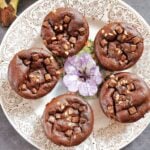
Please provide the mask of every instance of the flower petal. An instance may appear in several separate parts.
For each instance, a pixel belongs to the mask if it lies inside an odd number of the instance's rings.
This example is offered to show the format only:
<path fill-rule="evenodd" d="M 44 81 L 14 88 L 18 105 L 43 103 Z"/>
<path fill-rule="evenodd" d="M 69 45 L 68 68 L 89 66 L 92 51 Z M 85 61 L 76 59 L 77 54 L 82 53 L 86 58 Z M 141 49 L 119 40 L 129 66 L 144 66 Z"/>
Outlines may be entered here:
<path fill-rule="evenodd" d="M 80 95 L 85 96 L 92 96 L 96 94 L 98 90 L 97 86 L 95 82 L 91 80 L 89 80 L 85 82 L 81 82 L 79 86 L 79 91 Z"/>
<path fill-rule="evenodd" d="M 81 53 L 83 54 L 73 56 L 68 58 L 66 62 L 65 61 L 64 69 L 66 73 L 66 74 L 63 79 L 63 81 L 65 85 L 68 89 L 68 90 L 72 92 L 77 92 L 78 90 L 80 94 L 84 96 L 92 96 L 96 94 L 98 89 L 97 86 L 98 85 L 102 82 L 102 76 L 101 74 L 98 66 L 96 66 L 96 63 L 90 54 L 86 53 Z"/>
<path fill-rule="evenodd" d="M 79 91 L 80 95 L 84 96 L 88 96 L 89 95 L 87 86 L 86 82 L 80 82 L 79 89 Z"/>
<path fill-rule="evenodd" d="M 86 53 L 84 53 L 80 56 L 80 60 L 81 64 L 80 68 L 83 67 L 81 68 L 85 70 L 89 70 L 93 67 L 97 65 L 96 64 L 94 60 L 93 59 L 90 54 Z"/>
<path fill-rule="evenodd" d="M 67 63 L 65 63 L 64 68 L 66 73 L 68 74 L 77 75 L 78 73 L 77 69 L 73 66 Z"/>
<path fill-rule="evenodd" d="M 90 78 L 95 81 L 95 82 L 98 86 L 102 81 L 102 75 L 101 74 L 98 66 L 91 68 L 90 73 Z"/>
<path fill-rule="evenodd" d="M 86 81 L 86 82 L 88 90 L 88 95 L 91 96 L 95 95 L 96 94 L 98 90 L 97 86 L 95 82 L 91 80 L 90 80 Z"/>
<path fill-rule="evenodd" d="M 73 57 L 69 57 L 66 61 L 64 65 L 64 69 L 67 74 L 72 74 L 77 75 L 78 73 L 78 71 L 75 66 L 76 62 L 78 61 L 75 56 L 71 56 Z"/>
<path fill-rule="evenodd" d="M 63 82 L 66 87 L 67 87 L 70 92 L 77 92 L 79 87 L 79 83 L 80 83 L 79 79 L 77 75 L 65 75 L 63 78 Z"/>

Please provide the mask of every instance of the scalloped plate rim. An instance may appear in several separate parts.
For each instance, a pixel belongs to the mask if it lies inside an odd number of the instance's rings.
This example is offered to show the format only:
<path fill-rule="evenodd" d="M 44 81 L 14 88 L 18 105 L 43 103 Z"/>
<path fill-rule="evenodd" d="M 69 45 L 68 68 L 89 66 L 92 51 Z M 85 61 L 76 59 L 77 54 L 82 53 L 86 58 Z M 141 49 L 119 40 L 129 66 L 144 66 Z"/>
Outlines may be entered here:
<path fill-rule="evenodd" d="M 22 138 L 35 147 L 35 148 L 40 149 L 40 147 L 39 147 L 25 136 L 24 135 L 24 134 L 20 132 L 22 131 L 17 130 L 16 126 L 15 125 L 12 121 L 10 117 L 8 116 L 6 111 L 5 110 L 1 101 L 1 96 L 0 99 L 0 104 L 3 111 L 7 119 L 12 126 L 15 130 Z M 35 2 L 30 6 L 24 10 L 12 24 L 7 31 L 1 43 L 0 48 L 1 50 L 2 45 L 6 38 L 9 33 L 18 20 L 27 12 L 32 9 L 35 5 L 39 5 L 37 4 L 41 2 L 44 0 L 37 0 L 39 1 Z M 124 5 L 130 10 L 135 13 L 138 18 L 140 18 L 147 27 L 148 28 L 150 28 L 150 27 L 146 20 L 133 8 L 125 2 L 121 0 L 118 0 L 118 2 L 123 4 Z M 149 123 L 144 127 L 146 128 L 142 128 L 140 132 L 131 139 L 130 142 L 124 142 L 124 143 L 120 148 L 120 149 L 123 148 L 135 140 L 148 126 L 150 122 L 149 120 Z"/>

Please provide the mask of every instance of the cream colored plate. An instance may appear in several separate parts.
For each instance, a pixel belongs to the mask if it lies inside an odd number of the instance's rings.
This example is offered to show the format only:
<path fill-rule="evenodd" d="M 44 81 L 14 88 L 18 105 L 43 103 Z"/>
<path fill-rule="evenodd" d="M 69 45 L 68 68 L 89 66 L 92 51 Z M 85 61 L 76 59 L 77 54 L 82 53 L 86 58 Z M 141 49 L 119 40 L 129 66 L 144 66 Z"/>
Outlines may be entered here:
<path fill-rule="evenodd" d="M 61 80 L 50 94 L 36 101 L 29 101 L 20 97 L 14 93 L 11 89 L 8 83 L 7 78 L 7 71 L 8 65 L 15 53 L 22 49 L 26 49 L 32 46 L 43 47 L 40 37 L 40 32 L 41 24 L 46 14 L 50 11 L 58 7 L 62 7 L 70 6 L 75 8 L 82 12 L 87 18 L 90 25 L 90 39 L 94 39 L 96 32 L 105 24 L 111 21 L 124 21 L 133 24 L 141 33 L 145 39 L 145 49 L 143 54 L 141 58 L 136 65 L 129 70 L 129 71 L 139 74 L 150 86 L 150 53 L 148 48 L 150 47 L 150 29 L 148 25 L 140 15 L 127 5 L 123 2 L 118 0 L 40 0 L 34 4 L 25 11 L 18 18 L 13 24 L 8 31 L 4 38 L 0 48 L 0 94 L 1 104 L 6 116 L 15 129 L 17 130 L 19 134 L 36 147 L 43 150 L 62 149 L 68 149 L 66 148 L 57 146 L 47 139 L 43 131 L 41 120 L 42 113 L 44 109 L 46 103 L 53 97 L 65 92 L 66 90 L 62 85 Z M 135 123 L 131 124 L 120 124 L 112 121 L 105 117 L 101 111 L 97 100 L 96 98 L 92 100 L 88 100 L 94 109 L 95 121 L 94 130 L 90 137 L 79 146 L 70 148 L 70 149 L 85 150 L 116 150 L 121 148 L 128 144 L 132 141 L 146 128 L 150 121 L 150 114 L 147 114 L 145 118 Z"/>

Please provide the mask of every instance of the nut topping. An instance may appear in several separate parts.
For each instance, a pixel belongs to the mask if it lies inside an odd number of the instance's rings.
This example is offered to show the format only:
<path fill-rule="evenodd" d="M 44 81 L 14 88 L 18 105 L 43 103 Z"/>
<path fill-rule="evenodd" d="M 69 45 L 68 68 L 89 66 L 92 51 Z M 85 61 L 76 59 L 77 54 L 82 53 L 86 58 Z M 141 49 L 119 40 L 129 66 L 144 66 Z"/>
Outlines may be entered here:
<path fill-rule="evenodd" d="M 81 105 L 77 103 L 73 103 L 72 106 L 76 109 L 78 109 L 80 106 Z"/>
<path fill-rule="evenodd" d="M 133 83 L 131 83 L 127 85 L 127 89 L 130 91 L 135 90 L 135 87 Z"/>
<path fill-rule="evenodd" d="M 70 116 L 65 119 L 70 122 L 71 122 L 72 117 Z M 67 115 L 68 117 L 68 112 Z M 65 113 L 66 113 L 66 112 L 65 111 Z"/>
<path fill-rule="evenodd" d="M 113 114 L 114 113 L 114 109 L 113 106 L 108 106 L 107 109 L 108 113 Z"/>
<path fill-rule="evenodd" d="M 115 29 L 118 34 L 124 33 L 123 32 L 123 28 L 121 26 L 117 26 Z"/>
<path fill-rule="evenodd" d="M 58 26 L 54 26 L 54 30 L 58 30 Z"/>
<path fill-rule="evenodd" d="M 69 54 L 69 52 L 67 51 L 65 51 L 66 56 L 70 55 Z"/>
<path fill-rule="evenodd" d="M 73 108 L 69 108 L 68 113 L 69 115 L 73 114 L 74 111 Z"/>
<path fill-rule="evenodd" d="M 71 20 L 71 18 L 69 16 L 65 16 L 64 19 L 64 21 L 67 25 Z"/>
<path fill-rule="evenodd" d="M 70 37 L 69 41 L 74 44 L 76 43 L 76 38 L 74 37 Z"/>
<path fill-rule="evenodd" d="M 120 97 L 119 93 L 118 92 L 114 92 L 113 97 L 113 98 L 116 102 L 119 101 Z"/>
<path fill-rule="evenodd" d="M 79 117 L 78 116 L 76 117 L 72 117 L 72 122 L 74 123 L 78 123 L 79 121 Z"/>
<path fill-rule="evenodd" d="M 22 84 L 21 89 L 23 91 L 27 90 L 27 88 L 26 84 Z"/>
<path fill-rule="evenodd" d="M 136 50 L 136 45 L 131 45 L 131 52 L 135 52 Z"/>
<path fill-rule="evenodd" d="M 115 87 L 117 84 L 116 80 L 112 79 L 111 79 L 109 83 L 109 87 Z"/>
<path fill-rule="evenodd" d="M 81 128 L 79 127 L 75 127 L 74 130 L 75 133 L 81 133 Z"/>
<path fill-rule="evenodd" d="M 50 74 L 45 74 L 45 79 L 46 81 L 50 81 L 52 78 Z"/>
<path fill-rule="evenodd" d="M 84 35 L 85 33 L 85 29 L 86 28 L 83 27 L 79 28 L 79 31 L 81 35 Z"/>
<path fill-rule="evenodd" d="M 137 111 L 135 107 L 131 107 L 130 109 L 129 107 L 129 111 L 130 115 L 132 115 L 136 113 Z"/>
<path fill-rule="evenodd" d="M 101 33 L 104 34 L 105 32 L 105 30 L 101 30 Z"/>
<path fill-rule="evenodd" d="M 109 42 L 105 39 L 104 38 L 101 42 L 102 47 L 105 47 L 108 43 Z"/>
<path fill-rule="evenodd" d="M 79 106 L 79 111 L 81 111 L 81 112 L 86 110 L 86 106 L 81 106 L 80 108 Z"/>
<path fill-rule="evenodd" d="M 55 121 L 55 117 L 53 116 L 49 116 L 49 117 L 48 121 L 52 123 L 56 122 Z"/>
<path fill-rule="evenodd" d="M 58 34 L 57 37 L 58 40 L 62 40 L 63 36 L 62 34 Z"/>
<path fill-rule="evenodd" d="M 125 38 L 126 40 L 126 35 L 122 34 L 123 35 L 119 35 L 117 38 L 118 41 L 123 42 L 124 42 Z"/>
<path fill-rule="evenodd" d="M 69 50 L 70 47 L 68 46 L 70 45 L 64 44 L 62 45 L 65 50 Z"/>
<path fill-rule="evenodd" d="M 59 27 L 60 32 L 61 31 L 63 31 L 63 26 L 61 24 Z"/>
<path fill-rule="evenodd" d="M 46 65 L 50 65 L 51 62 L 49 58 L 48 58 L 44 59 L 45 66 Z"/>
<path fill-rule="evenodd" d="M 54 36 L 50 39 L 53 41 L 57 40 L 58 39 Z"/>
<path fill-rule="evenodd" d="M 73 131 L 71 130 L 67 130 L 65 133 L 65 135 L 69 137 L 72 136 Z"/>
<path fill-rule="evenodd" d="M 120 85 L 124 85 L 128 84 L 128 80 L 124 79 L 122 79 L 118 82 Z"/>
<path fill-rule="evenodd" d="M 31 61 L 26 59 L 23 61 L 25 65 L 30 65 Z"/>
<path fill-rule="evenodd" d="M 118 55 L 122 54 L 122 50 L 120 48 L 116 48 L 115 50 L 115 52 L 116 50 Z"/>
<path fill-rule="evenodd" d="M 86 123 L 87 120 L 84 118 L 80 118 L 80 123 L 82 124 Z"/>
<path fill-rule="evenodd" d="M 136 44 L 142 41 L 141 40 L 139 37 L 134 37 L 133 39 L 133 43 Z"/>
<path fill-rule="evenodd" d="M 47 27 L 45 28 L 49 27 L 49 25 L 48 21 L 44 21 L 46 22 L 43 22 L 42 26 Z"/>
<path fill-rule="evenodd" d="M 36 94 L 37 93 L 37 89 L 35 88 L 34 88 L 31 90 L 33 94 Z"/>
<path fill-rule="evenodd" d="M 56 119 L 60 119 L 61 117 L 62 116 L 58 113 L 56 113 Z"/>
<path fill-rule="evenodd" d="M 39 59 L 39 55 L 37 54 L 33 54 L 32 57 L 33 60 L 36 61 Z"/>

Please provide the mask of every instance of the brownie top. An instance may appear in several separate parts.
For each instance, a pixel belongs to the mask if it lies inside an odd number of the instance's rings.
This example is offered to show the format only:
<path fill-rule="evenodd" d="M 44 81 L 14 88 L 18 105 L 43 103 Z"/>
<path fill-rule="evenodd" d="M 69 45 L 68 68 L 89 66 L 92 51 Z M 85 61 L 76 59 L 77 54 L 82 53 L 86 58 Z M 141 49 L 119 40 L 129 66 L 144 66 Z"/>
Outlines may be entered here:
<path fill-rule="evenodd" d="M 59 145 L 70 146 L 78 145 L 79 144 L 87 138 L 90 134 L 93 128 L 93 112 L 89 104 L 82 99 L 81 97 L 77 96 L 74 94 L 64 94 L 52 99 L 52 101 L 46 105 L 45 111 L 43 116 L 44 122 L 44 126 L 46 134 L 53 142 Z"/>
<path fill-rule="evenodd" d="M 67 57 L 75 54 L 81 50 L 85 44 L 88 38 L 89 34 L 89 27 L 87 22 L 84 16 L 76 10 L 72 8 L 59 8 L 55 10 L 50 12 L 44 19 L 41 31 L 41 35 L 43 39 L 43 41 L 47 48 L 56 56 Z"/>
<path fill-rule="evenodd" d="M 96 55 L 100 63 L 104 68 L 112 71 L 123 70 L 128 68 L 134 65 L 138 60 L 142 54 L 144 48 L 143 39 L 137 29 L 131 25 L 126 23 L 116 22 L 114 22 L 106 25 L 98 32 L 94 42 L 95 50 Z"/>
<path fill-rule="evenodd" d="M 37 48 L 32 48 L 32 49 L 20 51 L 14 56 L 9 65 L 8 74 L 8 78 L 11 86 L 13 90 L 14 90 L 21 96 L 29 99 L 33 99 L 41 97 L 45 95 L 53 89 L 59 78 L 60 74 L 58 65 L 54 58 L 50 53 L 49 51 Z"/>
<path fill-rule="evenodd" d="M 150 91 L 148 87 L 144 81 L 135 75 L 130 73 L 124 72 L 120 73 L 118 73 L 110 76 L 104 83 L 101 88 L 99 97 L 100 103 L 104 112 L 107 116 L 120 122 L 132 122 L 136 121 L 144 116 L 145 113 L 149 111 L 150 107 Z"/>

